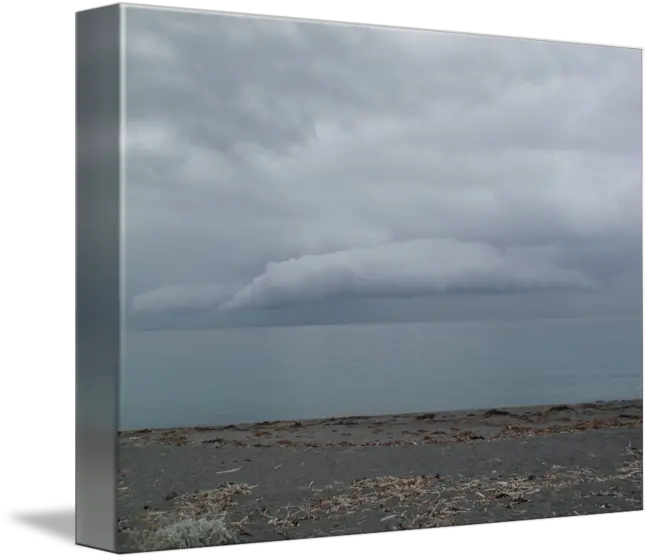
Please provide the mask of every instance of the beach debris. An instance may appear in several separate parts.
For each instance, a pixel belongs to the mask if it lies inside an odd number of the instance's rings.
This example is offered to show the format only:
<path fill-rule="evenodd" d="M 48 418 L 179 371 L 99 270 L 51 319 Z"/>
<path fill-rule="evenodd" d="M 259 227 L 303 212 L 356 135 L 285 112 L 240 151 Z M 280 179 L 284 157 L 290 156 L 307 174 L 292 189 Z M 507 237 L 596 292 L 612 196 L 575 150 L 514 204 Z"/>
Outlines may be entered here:
<path fill-rule="evenodd" d="M 336 422 L 338 426 L 339 425 L 348 426 L 354 425 L 358 425 L 358 422 L 352 419 L 348 419 L 350 418 L 346 419 L 341 419 Z"/>
<path fill-rule="evenodd" d="M 630 458 L 619 472 L 604 476 L 598 472 L 579 468 L 554 467 L 551 472 L 537 477 L 530 473 L 523 478 L 507 478 L 496 482 L 488 478 L 460 481 L 450 477 L 441 483 L 428 477 L 420 478 L 427 483 L 427 488 L 412 490 L 418 493 L 407 496 L 401 482 L 395 482 L 391 488 L 382 489 L 366 484 L 353 497 L 352 487 L 326 487 L 337 493 L 325 495 L 325 490 L 313 490 L 313 499 L 296 508 L 272 512 L 273 521 L 271 525 L 281 537 L 289 537 L 288 532 L 296 528 L 305 520 L 313 521 L 326 517 L 339 517 L 342 521 L 354 516 L 364 516 L 364 511 L 370 511 L 376 500 L 380 500 L 388 519 L 383 521 L 384 527 L 391 530 L 435 527 L 468 522 L 468 518 L 460 518 L 473 509 L 500 508 L 520 519 L 536 493 L 552 493 L 565 488 L 608 479 L 625 479 L 640 484 L 642 475 L 641 450 L 629 445 L 626 450 Z M 243 536 L 252 535 L 241 526 L 237 529 Z M 293 537 L 303 537 L 304 530 L 297 530 Z M 611 509 L 610 505 L 597 507 L 602 511 Z M 445 503 L 444 505 L 428 504 L 435 500 Z M 400 515 L 396 514 L 402 507 L 407 511 Z M 345 502 L 338 491 L 346 492 Z M 346 530 L 362 531 L 359 527 Z M 627 495 L 624 501 L 633 501 Z M 641 506 L 640 499 L 633 504 Z M 336 495 L 338 500 L 329 502 Z M 312 480 L 308 487 L 313 488 Z"/>
<path fill-rule="evenodd" d="M 583 467 L 555 465 L 541 473 L 526 473 L 515 475 L 466 477 L 459 475 L 440 478 L 440 474 L 415 476 L 388 476 L 366 477 L 349 482 L 336 481 L 319 489 L 313 487 L 313 479 L 309 484 L 305 499 L 295 504 L 269 510 L 260 499 L 248 501 L 244 507 L 237 498 L 257 487 L 229 482 L 212 490 L 180 495 L 174 498 L 172 509 L 161 511 L 148 508 L 140 518 L 150 531 L 177 520 L 218 517 L 235 510 L 237 522 L 228 522 L 240 536 L 252 536 L 247 526 L 252 521 L 263 520 L 280 537 L 305 537 L 317 531 L 310 526 L 300 527 L 304 523 L 312 524 L 322 519 L 333 525 L 343 524 L 344 531 L 362 531 L 361 525 L 367 521 L 374 526 L 376 520 L 383 530 L 399 530 L 440 527 L 455 524 L 468 524 L 483 513 L 497 521 L 502 516 L 515 519 L 529 516 L 531 502 L 560 497 L 558 491 L 575 492 L 577 500 L 595 495 L 616 498 L 626 504 L 641 508 L 641 488 L 633 498 L 632 490 L 615 485 L 608 488 L 608 482 L 629 481 L 631 486 L 640 487 L 643 473 L 642 451 L 629 444 L 626 450 L 626 461 L 617 469 L 604 472 Z M 580 507 L 568 514 L 584 514 L 618 509 L 615 503 L 597 499 L 595 504 Z M 119 531 L 128 535 L 129 522 L 119 523 Z M 589 489 L 598 485 L 602 490 Z"/>
<path fill-rule="evenodd" d="M 216 474 L 226 474 L 236 472 L 242 469 L 240 467 L 232 469 L 221 471 L 216 472 Z"/>
<path fill-rule="evenodd" d="M 327 419 L 305 423 L 300 421 L 284 422 L 259 422 L 245 427 L 232 425 L 217 427 L 198 426 L 193 428 L 162 430 L 146 430 L 119 432 L 120 438 L 131 440 L 134 446 L 145 446 L 151 443 L 178 446 L 192 444 L 212 445 L 216 447 L 265 447 L 283 445 L 298 448 L 326 448 L 396 446 L 411 446 L 417 444 L 444 444 L 523 437 L 528 438 L 548 435 L 567 434 L 595 429 L 632 428 L 642 426 L 641 405 L 623 403 L 615 405 L 555 405 L 548 408 L 539 407 L 514 414 L 507 410 L 496 408 L 476 414 L 476 418 L 465 418 L 468 414 L 460 413 L 439 419 L 440 414 L 432 413 L 400 415 L 377 420 L 360 416 Z M 500 424 L 501 431 L 482 430 L 470 431 L 465 427 L 468 422 L 473 428 L 479 419 L 494 416 L 512 416 L 509 420 Z M 414 426 L 415 421 L 429 420 L 433 417 L 437 421 L 445 422 L 446 430 L 423 431 Z M 333 425 L 333 430 L 351 441 L 317 437 L 317 426 Z M 209 432 L 224 429 L 239 430 L 235 438 L 204 438 Z M 598 412 L 591 413 L 585 408 L 598 408 Z M 352 428 L 345 431 L 334 425 Z M 277 442 L 276 437 L 284 434 L 284 438 Z M 197 431 L 205 432 L 202 436 L 195 435 Z"/>
<path fill-rule="evenodd" d="M 267 439 L 262 442 L 248 440 L 215 438 L 201 441 L 205 445 L 244 447 L 254 447 L 258 448 L 276 446 L 287 446 L 295 448 L 337 448 L 360 447 L 393 446 L 413 446 L 421 444 L 446 444 L 472 442 L 478 440 L 494 440 L 510 438 L 528 438 L 566 434 L 597 429 L 634 428 L 642 426 L 642 419 L 629 422 L 615 418 L 603 420 L 591 420 L 557 424 L 545 427 L 534 425 L 506 424 L 497 432 L 489 433 L 485 435 L 454 427 L 450 431 L 432 431 L 433 435 L 416 434 L 408 430 L 408 438 L 390 439 L 384 440 L 367 438 L 361 439 L 360 435 L 344 436 L 355 438 L 351 440 L 335 440 L 323 441 L 302 439 Z M 271 431 L 251 434 L 255 437 L 271 437 Z"/>
<path fill-rule="evenodd" d="M 250 446 L 249 444 L 239 440 L 235 439 L 230 439 L 217 438 L 204 440 L 202 442 L 203 445 L 213 445 L 217 447 L 222 446 L 228 446 L 241 447 Z M 251 445 L 254 446 L 259 446 L 257 445 Z"/>
<path fill-rule="evenodd" d="M 632 456 L 631 460 L 624 462 L 623 466 L 620 469 L 620 479 L 625 479 L 630 478 L 640 483 L 643 476 L 643 451 L 632 447 L 631 443 L 627 448 L 627 455 Z"/>
<path fill-rule="evenodd" d="M 425 413 L 415 416 L 415 419 L 420 420 L 431 420 L 435 418 L 436 417 L 436 413 Z"/>
<path fill-rule="evenodd" d="M 558 412 L 567 411 L 571 411 L 572 409 L 570 406 L 566 405 L 555 405 L 546 410 L 545 413 Z"/>
<path fill-rule="evenodd" d="M 169 431 L 165 432 L 159 437 L 158 442 L 165 445 L 174 445 L 178 446 L 187 445 L 189 441 L 187 435 L 183 433 L 179 433 L 173 429 Z"/>
<path fill-rule="evenodd" d="M 274 425 L 279 423 L 279 421 L 275 420 L 273 421 L 265 421 L 257 422 L 253 425 L 258 426 L 265 426 Z"/>
<path fill-rule="evenodd" d="M 280 439 L 275 442 L 279 445 L 283 445 L 287 446 L 294 445 L 294 442 L 290 440 L 286 439 Z"/>
<path fill-rule="evenodd" d="M 229 508 L 234 505 L 234 498 L 240 495 L 249 493 L 258 486 L 244 483 L 235 483 L 230 482 L 211 490 L 200 491 L 190 494 L 182 494 L 176 498 L 177 503 L 171 512 L 175 512 L 188 517 L 211 516 L 221 514 Z"/>
<path fill-rule="evenodd" d="M 628 454 L 636 458 L 642 458 L 643 454 L 643 450 L 636 448 L 632 447 L 632 442 L 629 442 L 629 444 L 627 448 Z"/>
<path fill-rule="evenodd" d="M 494 408 L 489 410 L 483 414 L 484 417 L 499 416 L 511 416 L 512 414 L 506 410 L 502 410 Z"/>

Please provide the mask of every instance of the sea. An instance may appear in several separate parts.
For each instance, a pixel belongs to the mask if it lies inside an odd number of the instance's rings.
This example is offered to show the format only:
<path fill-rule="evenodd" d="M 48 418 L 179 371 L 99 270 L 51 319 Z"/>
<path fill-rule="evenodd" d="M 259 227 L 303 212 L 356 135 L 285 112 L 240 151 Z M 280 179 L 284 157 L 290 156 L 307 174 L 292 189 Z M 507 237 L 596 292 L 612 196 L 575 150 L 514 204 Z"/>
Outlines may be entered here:
<path fill-rule="evenodd" d="M 450 322 L 234 328 L 230 329 L 137 331 L 126 334 L 120 383 L 120 430 L 227 424 L 356 415 L 379 415 L 414 412 L 479 409 L 525 405 L 556 404 L 639 398 L 643 397 L 642 318 L 583 318 L 485 322 Z"/>

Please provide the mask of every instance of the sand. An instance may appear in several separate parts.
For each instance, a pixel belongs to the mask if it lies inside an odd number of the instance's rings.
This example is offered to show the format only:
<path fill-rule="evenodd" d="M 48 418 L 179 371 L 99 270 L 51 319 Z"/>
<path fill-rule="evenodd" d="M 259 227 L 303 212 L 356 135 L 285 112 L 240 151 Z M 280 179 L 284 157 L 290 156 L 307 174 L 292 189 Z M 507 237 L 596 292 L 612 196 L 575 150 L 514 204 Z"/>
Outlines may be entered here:
<path fill-rule="evenodd" d="M 468 412 L 446 412 L 370 417 L 364 416 L 195 428 L 120 432 L 119 525 L 118 538 L 122 552 L 137 550 L 144 535 L 181 518 L 224 516 L 230 532 L 241 543 L 526 519 L 638 510 L 643 508 L 642 475 L 642 400 L 570 405 L 487 409 Z"/>

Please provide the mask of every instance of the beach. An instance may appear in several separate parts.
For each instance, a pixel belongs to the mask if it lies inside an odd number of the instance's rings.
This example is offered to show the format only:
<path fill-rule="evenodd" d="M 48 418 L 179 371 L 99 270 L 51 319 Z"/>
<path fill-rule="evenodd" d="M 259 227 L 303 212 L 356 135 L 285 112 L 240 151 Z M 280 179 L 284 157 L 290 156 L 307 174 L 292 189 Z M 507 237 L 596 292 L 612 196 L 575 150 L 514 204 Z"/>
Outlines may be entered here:
<path fill-rule="evenodd" d="M 341 417 L 312 420 L 267 422 L 206 427 L 125 431 L 119 433 L 119 545 L 122 552 L 139 550 L 144 537 L 177 520 L 224 517 L 231 544 L 338 535 L 637 510 L 643 509 L 642 472 L 642 399 L 582 404 L 483 409 L 472 411 Z"/>

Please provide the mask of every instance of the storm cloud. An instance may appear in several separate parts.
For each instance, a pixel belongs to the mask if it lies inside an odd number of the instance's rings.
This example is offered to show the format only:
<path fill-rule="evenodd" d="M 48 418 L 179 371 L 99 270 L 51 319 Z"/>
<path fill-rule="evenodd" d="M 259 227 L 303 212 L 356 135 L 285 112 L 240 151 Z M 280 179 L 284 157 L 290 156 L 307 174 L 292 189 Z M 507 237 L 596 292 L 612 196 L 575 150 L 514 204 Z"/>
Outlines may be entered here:
<path fill-rule="evenodd" d="M 637 50 L 538 41 L 129 7 L 126 11 L 126 297 L 134 314 L 187 309 L 227 310 L 228 316 L 244 308 L 272 308 L 346 299 L 402 298 L 402 312 L 408 312 L 404 299 L 460 293 L 474 297 L 528 294 L 525 314 L 548 304 L 559 289 L 576 290 L 600 307 L 641 308 L 641 52 Z"/>
<path fill-rule="evenodd" d="M 562 269 L 545 259 L 522 250 L 502 252 L 488 245 L 460 243 L 452 240 L 431 239 L 396 243 L 370 248 L 348 250 L 315 256 L 309 255 L 283 262 L 269 264 L 265 272 L 239 291 L 223 305 L 223 309 L 296 303 L 302 300 L 321 300 L 329 297 L 358 295 L 375 297 L 420 296 L 439 293 L 473 291 L 477 293 L 533 290 L 552 287 L 583 287 L 593 285 L 589 279 L 576 270 Z"/>

